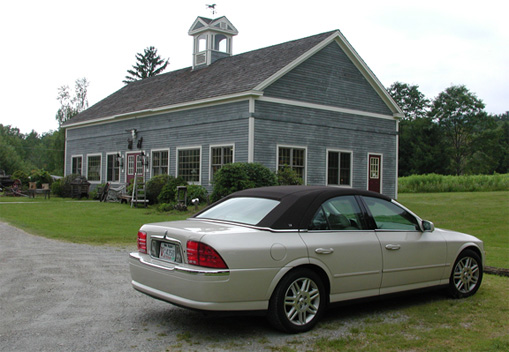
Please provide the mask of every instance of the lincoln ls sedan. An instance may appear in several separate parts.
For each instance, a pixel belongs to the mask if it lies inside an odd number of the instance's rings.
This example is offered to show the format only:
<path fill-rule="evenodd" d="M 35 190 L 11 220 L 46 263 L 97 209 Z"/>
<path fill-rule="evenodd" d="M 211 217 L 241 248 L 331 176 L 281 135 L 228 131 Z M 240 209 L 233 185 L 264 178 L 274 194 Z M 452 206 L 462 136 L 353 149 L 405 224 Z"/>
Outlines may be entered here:
<path fill-rule="evenodd" d="M 138 291 L 181 307 L 206 311 L 259 311 L 266 315 L 270 323 L 278 329 L 290 333 L 307 331 L 315 326 L 330 303 L 432 287 L 445 288 L 454 298 L 465 298 L 472 295 L 479 289 L 483 277 L 484 250 L 482 241 L 467 234 L 435 228 L 432 222 L 422 219 L 394 200 L 381 194 L 356 189 L 320 186 L 278 186 L 245 190 L 233 194 L 211 205 L 187 220 L 144 224 L 138 232 L 138 251 L 130 254 L 129 262 L 133 288 Z"/>

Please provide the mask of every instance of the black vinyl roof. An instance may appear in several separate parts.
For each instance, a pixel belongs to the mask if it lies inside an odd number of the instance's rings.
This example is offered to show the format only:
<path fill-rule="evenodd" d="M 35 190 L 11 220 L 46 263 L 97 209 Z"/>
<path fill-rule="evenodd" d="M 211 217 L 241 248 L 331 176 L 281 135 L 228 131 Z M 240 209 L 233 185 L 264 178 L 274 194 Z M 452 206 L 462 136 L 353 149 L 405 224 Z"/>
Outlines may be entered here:
<path fill-rule="evenodd" d="M 276 186 L 272 187 L 266 187 L 243 190 L 232 194 L 217 202 L 220 203 L 228 199 L 239 197 L 246 197 L 267 198 L 280 201 L 280 204 L 258 223 L 257 226 L 275 229 L 293 229 L 306 228 L 310 219 L 322 203 L 331 198 L 348 195 L 355 196 L 366 196 L 379 198 L 391 201 L 390 197 L 378 193 L 352 188 L 333 187 L 323 186 Z"/>

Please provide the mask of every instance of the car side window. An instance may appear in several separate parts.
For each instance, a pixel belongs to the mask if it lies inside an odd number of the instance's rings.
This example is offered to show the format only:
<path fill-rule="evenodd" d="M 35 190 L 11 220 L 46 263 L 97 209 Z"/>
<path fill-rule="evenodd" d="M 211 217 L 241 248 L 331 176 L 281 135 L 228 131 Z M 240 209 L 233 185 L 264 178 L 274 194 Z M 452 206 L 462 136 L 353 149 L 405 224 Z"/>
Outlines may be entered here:
<path fill-rule="evenodd" d="M 321 205 L 315 214 L 309 226 L 309 230 L 337 230 L 344 231 L 359 230 L 362 228 L 361 217 L 361 211 L 354 196 L 342 196 L 328 200 Z"/>
<path fill-rule="evenodd" d="M 419 230 L 418 220 L 404 209 L 393 203 L 383 199 L 368 197 L 363 197 L 364 200 L 375 222 L 378 229 L 401 230 L 412 231 Z"/>

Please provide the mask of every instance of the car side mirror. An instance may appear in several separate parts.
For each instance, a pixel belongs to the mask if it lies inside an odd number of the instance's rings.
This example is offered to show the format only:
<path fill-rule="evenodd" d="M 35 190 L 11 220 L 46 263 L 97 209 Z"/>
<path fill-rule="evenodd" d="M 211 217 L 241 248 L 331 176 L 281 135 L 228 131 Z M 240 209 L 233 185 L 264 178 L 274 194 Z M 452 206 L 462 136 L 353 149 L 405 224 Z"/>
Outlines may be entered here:
<path fill-rule="evenodd" d="M 425 220 L 424 219 L 421 223 L 421 227 L 424 232 L 433 232 L 435 229 L 433 222 Z"/>

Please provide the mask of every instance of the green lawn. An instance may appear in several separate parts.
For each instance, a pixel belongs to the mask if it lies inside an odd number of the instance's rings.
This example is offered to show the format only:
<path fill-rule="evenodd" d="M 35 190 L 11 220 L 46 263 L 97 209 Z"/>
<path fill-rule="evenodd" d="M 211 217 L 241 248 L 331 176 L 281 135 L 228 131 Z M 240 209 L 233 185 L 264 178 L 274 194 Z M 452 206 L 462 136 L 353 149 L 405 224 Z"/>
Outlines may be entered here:
<path fill-rule="evenodd" d="M 487 258 L 486 264 L 490 266 L 509 268 L 509 192 L 503 191 L 499 192 L 451 193 L 439 193 L 399 194 L 398 201 L 423 218 L 432 221 L 438 227 L 463 232 L 474 235 L 484 241 Z"/>
<path fill-rule="evenodd" d="M 12 225 L 37 235 L 76 243 L 120 245 L 136 245 L 137 231 L 144 223 L 184 219 L 190 216 L 192 212 L 168 214 L 160 213 L 150 208 L 132 208 L 128 205 L 116 203 L 103 203 L 96 201 L 80 201 L 56 198 L 47 201 L 43 198 L 27 199 L 1 197 L 0 202 L 0 219 Z"/>
<path fill-rule="evenodd" d="M 174 212 L 170 214 L 160 213 L 151 208 L 131 208 L 127 205 L 115 203 L 102 203 L 95 201 L 80 201 L 57 198 L 45 199 L 39 195 L 37 199 L 0 197 L 0 219 L 34 234 L 78 243 L 124 245 L 135 244 L 138 227 L 145 223 L 189 218 L 193 211 L 185 213 Z M 398 200 L 423 218 L 434 222 L 437 227 L 464 232 L 477 236 L 484 241 L 487 254 L 487 265 L 499 267 L 509 268 L 509 192 L 490 192 L 401 194 Z"/>
<path fill-rule="evenodd" d="M 485 274 L 479 293 L 467 299 L 457 300 L 448 298 L 439 292 L 405 296 L 366 304 L 358 304 L 332 309 L 313 331 L 300 335 L 291 335 L 281 344 L 269 343 L 262 333 L 251 342 L 264 345 L 266 350 L 279 351 L 509 351 L 509 318 L 509 278 Z M 183 213 L 161 214 L 150 208 L 135 208 L 115 203 L 100 203 L 96 201 L 74 201 L 55 198 L 48 200 L 42 198 L 30 199 L 0 197 L 0 219 L 34 234 L 79 243 L 123 245 L 135 246 L 137 229 L 144 223 L 157 221 L 183 219 L 194 212 Z M 509 206 L 509 192 L 481 193 L 402 194 L 398 200 L 424 218 L 433 221 L 437 226 L 474 234 L 485 241 L 488 265 L 508 268 Z M 199 345 L 201 336 L 194 336 L 190 339 Z M 239 340 L 239 344 L 244 347 L 244 340 Z"/>

